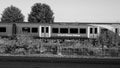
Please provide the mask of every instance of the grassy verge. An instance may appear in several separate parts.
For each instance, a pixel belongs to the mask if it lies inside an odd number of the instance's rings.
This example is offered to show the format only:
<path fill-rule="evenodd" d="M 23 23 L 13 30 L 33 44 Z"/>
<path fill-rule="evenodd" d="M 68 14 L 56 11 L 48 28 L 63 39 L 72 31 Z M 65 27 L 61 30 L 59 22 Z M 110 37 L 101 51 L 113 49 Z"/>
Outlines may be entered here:
<path fill-rule="evenodd" d="M 67 41 L 55 40 L 37 39 L 35 39 L 31 37 L 21 36 L 17 36 L 17 38 L 16 39 L 0 38 L 0 56 L 23 56 L 34 57 L 32 56 L 37 57 L 56 57 L 73 58 L 119 58 L 120 56 L 120 49 L 117 47 L 106 48 L 105 46 L 103 49 L 102 45 L 93 45 L 91 41 L 92 40 L 83 40 L 85 41 L 79 40 L 71 40 Z"/>

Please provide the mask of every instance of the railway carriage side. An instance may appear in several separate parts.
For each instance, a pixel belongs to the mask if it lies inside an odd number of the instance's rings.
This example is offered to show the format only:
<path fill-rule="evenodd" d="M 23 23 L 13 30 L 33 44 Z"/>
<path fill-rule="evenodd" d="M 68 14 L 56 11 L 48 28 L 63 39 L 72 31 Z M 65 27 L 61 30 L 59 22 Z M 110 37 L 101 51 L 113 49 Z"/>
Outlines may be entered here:
<path fill-rule="evenodd" d="M 67 24 L 63 25 L 65 24 L 54 24 L 56 25 L 51 25 L 51 37 L 55 37 L 64 38 L 94 38 L 98 37 L 100 32 L 100 28 L 96 26 L 92 26 L 87 24 L 78 24 L 80 25 Z"/>
<path fill-rule="evenodd" d="M 87 27 L 82 25 L 80 29 L 80 26 L 76 25 L 71 25 L 67 24 L 63 25 L 65 24 L 58 24 L 56 25 L 52 25 L 51 28 L 51 37 L 55 37 L 64 38 L 81 38 L 79 37 L 86 38 L 87 36 Z M 81 33 L 81 34 L 80 35 L 80 33 Z"/>
<path fill-rule="evenodd" d="M 17 30 L 16 28 L 17 34 L 15 35 L 21 35 L 34 36 L 42 38 L 97 38 L 100 34 L 101 29 L 102 27 L 97 24 L 93 25 L 94 24 L 55 24 L 57 23 L 53 24 L 41 24 L 35 23 L 37 24 L 29 23 L 18 23 L 17 25 L 16 23 Z"/>
<path fill-rule="evenodd" d="M 12 29 L 12 24 L 8 23 L 0 23 L 0 36 L 12 36 L 12 34 L 13 32 L 12 33 L 13 27 Z"/>
<path fill-rule="evenodd" d="M 27 23 L 17 23 L 16 26 L 17 27 L 16 30 L 16 35 L 23 35 L 26 36 L 24 35 L 29 36 L 37 36 L 35 37 L 39 36 L 39 24 L 35 24 Z"/>
<path fill-rule="evenodd" d="M 67 24 L 61 23 L 48 24 L 32 23 L 13 23 L 15 24 L 11 23 L 0 23 L 0 36 L 8 36 L 19 35 L 34 36 L 42 38 L 97 38 L 100 34 L 102 30 L 109 30 L 120 35 L 120 25 L 118 24 L 83 24 L 85 23 L 81 24 L 74 23 L 76 24 L 67 23 L 69 24 L 65 23 Z"/>
<path fill-rule="evenodd" d="M 16 34 L 17 35 L 30 36 L 44 38 L 50 38 L 51 36 L 51 29 L 50 31 L 51 27 L 49 24 L 44 24 L 34 23 L 36 24 L 32 23 L 17 23 L 16 26 L 17 27 L 16 30 L 17 31 Z"/>

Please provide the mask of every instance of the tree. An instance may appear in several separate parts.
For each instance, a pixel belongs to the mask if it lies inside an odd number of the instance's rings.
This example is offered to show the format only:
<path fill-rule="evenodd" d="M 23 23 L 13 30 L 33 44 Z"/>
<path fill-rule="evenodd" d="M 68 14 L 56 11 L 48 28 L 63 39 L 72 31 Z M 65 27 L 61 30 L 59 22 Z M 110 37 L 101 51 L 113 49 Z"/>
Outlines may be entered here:
<path fill-rule="evenodd" d="M 31 11 L 28 17 L 28 21 L 30 22 L 34 22 L 45 23 L 53 23 L 54 17 L 53 16 L 53 12 L 50 7 L 50 6 L 46 4 L 36 3 L 36 5 L 35 3 L 33 7 L 32 5 Z"/>
<path fill-rule="evenodd" d="M 24 16 L 21 12 L 21 10 L 16 7 L 12 6 L 8 7 L 4 10 L 1 18 L 1 22 L 23 22 L 24 20 Z"/>
<path fill-rule="evenodd" d="M 118 46 L 120 43 L 120 36 L 117 34 L 109 30 L 102 31 L 101 29 L 101 33 L 98 39 L 101 45 L 109 47 Z"/>

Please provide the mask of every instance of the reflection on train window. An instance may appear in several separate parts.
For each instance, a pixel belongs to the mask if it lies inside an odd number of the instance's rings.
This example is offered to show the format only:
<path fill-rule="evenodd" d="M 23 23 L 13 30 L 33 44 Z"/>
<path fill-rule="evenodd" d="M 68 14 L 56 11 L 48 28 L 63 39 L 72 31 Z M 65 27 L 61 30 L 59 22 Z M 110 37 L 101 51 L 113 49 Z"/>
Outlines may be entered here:
<path fill-rule="evenodd" d="M 59 33 L 58 28 L 52 28 L 52 33 L 58 33 L 58 31 Z"/>
<path fill-rule="evenodd" d="M 86 28 L 80 28 L 80 34 L 86 34 Z"/>
<path fill-rule="evenodd" d="M 22 29 L 22 33 L 23 32 L 29 33 L 30 31 L 30 27 L 23 27 Z"/>
<path fill-rule="evenodd" d="M 38 28 L 34 27 L 32 29 L 32 33 L 37 33 L 38 32 Z"/>
<path fill-rule="evenodd" d="M 70 33 L 74 33 L 77 34 L 78 32 L 78 28 L 70 28 Z"/>
<path fill-rule="evenodd" d="M 0 27 L 0 32 L 6 32 L 6 27 Z"/>
<path fill-rule="evenodd" d="M 93 32 L 93 28 L 90 28 L 90 34 L 94 33 Z"/>
<path fill-rule="evenodd" d="M 97 34 L 97 28 L 95 28 L 95 34 Z"/>
<path fill-rule="evenodd" d="M 46 33 L 48 33 L 49 28 L 47 26 L 46 29 Z"/>
<path fill-rule="evenodd" d="M 60 28 L 60 33 L 68 33 L 68 28 Z"/>

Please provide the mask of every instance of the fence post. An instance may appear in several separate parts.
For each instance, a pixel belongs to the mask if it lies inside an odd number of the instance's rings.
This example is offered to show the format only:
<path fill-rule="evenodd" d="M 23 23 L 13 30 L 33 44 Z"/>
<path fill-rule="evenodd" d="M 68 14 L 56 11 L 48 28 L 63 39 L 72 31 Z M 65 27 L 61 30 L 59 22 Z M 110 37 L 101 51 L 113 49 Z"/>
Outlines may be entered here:
<path fill-rule="evenodd" d="M 61 46 L 60 43 L 57 47 L 57 54 L 61 56 L 62 55 L 61 52 Z"/>

